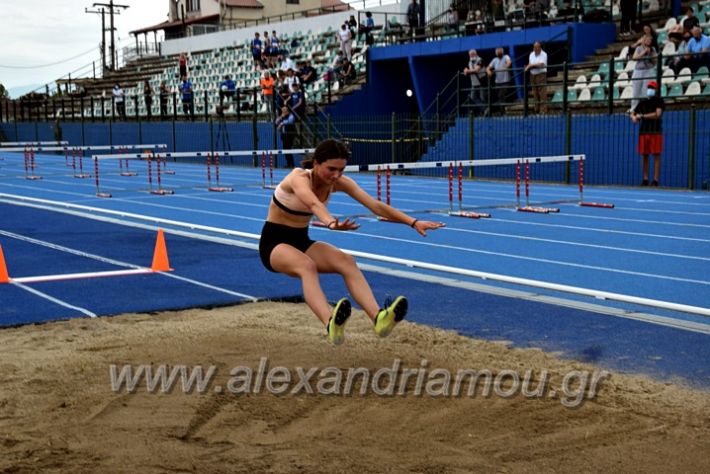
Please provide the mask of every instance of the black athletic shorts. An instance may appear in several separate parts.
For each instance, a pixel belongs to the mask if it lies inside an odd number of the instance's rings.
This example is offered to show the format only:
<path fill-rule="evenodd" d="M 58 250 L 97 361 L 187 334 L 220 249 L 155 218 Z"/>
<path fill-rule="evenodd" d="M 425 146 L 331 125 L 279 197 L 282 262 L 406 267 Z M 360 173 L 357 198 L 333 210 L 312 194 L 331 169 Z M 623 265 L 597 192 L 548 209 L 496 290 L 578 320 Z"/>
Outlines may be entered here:
<path fill-rule="evenodd" d="M 308 249 L 315 241 L 310 239 L 308 233 L 308 226 L 299 228 L 274 223 L 266 221 L 263 227 L 259 244 L 259 252 L 262 263 L 269 271 L 276 272 L 271 266 L 270 261 L 270 256 L 274 248 L 278 245 L 284 243 L 290 245 L 299 250 L 305 253 Z"/>

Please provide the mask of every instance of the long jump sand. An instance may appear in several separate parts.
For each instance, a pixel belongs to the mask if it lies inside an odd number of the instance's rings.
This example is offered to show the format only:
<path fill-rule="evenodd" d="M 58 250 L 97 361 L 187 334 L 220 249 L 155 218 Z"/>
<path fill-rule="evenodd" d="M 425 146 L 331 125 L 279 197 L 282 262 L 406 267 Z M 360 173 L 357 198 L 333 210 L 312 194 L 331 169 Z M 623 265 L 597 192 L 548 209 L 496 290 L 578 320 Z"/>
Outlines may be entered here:
<path fill-rule="evenodd" d="M 0 330 L 0 473 L 137 473 L 192 472 L 196 473 L 269 472 L 346 473 L 417 472 L 421 473 L 536 472 L 710 472 L 710 393 L 645 378 L 614 373 L 599 382 L 596 396 L 571 409 L 561 404 L 561 396 L 483 396 L 480 390 L 472 396 L 414 396 L 415 380 L 402 385 L 407 395 L 380 396 L 374 393 L 343 395 L 298 393 L 277 395 L 266 389 L 248 395 L 233 393 L 245 383 L 228 385 L 231 368 L 250 367 L 257 373 L 261 358 L 268 358 L 268 369 L 283 365 L 298 380 L 296 368 L 338 368 L 344 375 L 350 368 L 389 369 L 399 359 L 402 368 L 418 369 L 426 359 L 428 370 L 488 369 L 496 377 L 506 373 L 550 373 L 549 390 L 561 391 L 563 377 L 572 371 L 600 372 L 598 367 L 562 359 L 535 349 L 514 349 L 504 343 L 473 340 L 453 333 L 405 322 L 386 340 L 377 339 L 363 313 L 355 311 L 348 326 L 346 345 L 334 348 L 326 344 L 319 324 L 303 304 L 257 303 L 223 308 L 74 320 Z M 216 374 L 205 393 L 184 393 L 180 386 L 169 393 L 150 393 L 145 381 L 132 392 L 111 390 L 110 365 L 216 367 Z M 318 371 L 309 383 L 317 393 Z M 513 376 L 500 389 L 513 387 Z"/>

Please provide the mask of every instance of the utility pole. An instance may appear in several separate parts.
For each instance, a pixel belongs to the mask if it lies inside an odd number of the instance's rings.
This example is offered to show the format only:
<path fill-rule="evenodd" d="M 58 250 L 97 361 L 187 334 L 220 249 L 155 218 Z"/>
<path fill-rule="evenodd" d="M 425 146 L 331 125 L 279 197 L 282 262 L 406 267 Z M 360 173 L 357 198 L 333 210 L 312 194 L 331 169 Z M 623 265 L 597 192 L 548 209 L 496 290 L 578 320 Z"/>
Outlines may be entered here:
<path fill-rule="evenodd" d="M 102 73 L 107 70 L 106 51 L 106 42 L 105 35 L 106 31 L 105 20 L 105 14 L 106 10 L 102 7 L 101 9 L 97 10 L 90 10 L 89 8 L 85 8 L 85 13 L 100 14 L 101 16 L 101 28 L 102 32 L 101 43 L 101 53 Z M 116 13 L 119 14 L 118 10 Z"/>
<path fill-rule="evenodd" d="M 111 65 L 110 70 L 116 71 L 117 61 L 115 42 L 114 14 L 120 14 L 120 8 L 126 9 L 130 7 L 127 5 L 120 5 L 114 4 L 113 0 L 110 0 L 109 3 L 94 3 L 92 7 L 106 7 L 110 17 L 110 22 L 111 42 L 110 46 L 111 58 Z M 104 23 L 104 18 L 103 16 L 104 8 L 102 8 L 102 27 Z"/>

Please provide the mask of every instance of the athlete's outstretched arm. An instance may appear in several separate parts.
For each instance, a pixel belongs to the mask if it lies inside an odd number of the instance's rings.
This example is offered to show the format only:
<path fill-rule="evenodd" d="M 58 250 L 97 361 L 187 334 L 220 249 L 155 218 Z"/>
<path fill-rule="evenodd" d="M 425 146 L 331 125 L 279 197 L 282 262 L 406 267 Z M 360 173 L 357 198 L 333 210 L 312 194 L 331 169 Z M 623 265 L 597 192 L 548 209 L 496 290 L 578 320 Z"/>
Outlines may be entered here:
<path fill-rule="evenodd" d="M 443 223 L 416 219 L 397 209 L 389 205 L 375 199 L 367 193 L 353 180 L 346 176 L 342 176 L 336 185 L 336 189 L 345 192 L 375 214 L 393 221 L 409 225 L 417 231 L 420 235 L 425 236 L 428 230 L 435 230 L 446 225 Z"/>

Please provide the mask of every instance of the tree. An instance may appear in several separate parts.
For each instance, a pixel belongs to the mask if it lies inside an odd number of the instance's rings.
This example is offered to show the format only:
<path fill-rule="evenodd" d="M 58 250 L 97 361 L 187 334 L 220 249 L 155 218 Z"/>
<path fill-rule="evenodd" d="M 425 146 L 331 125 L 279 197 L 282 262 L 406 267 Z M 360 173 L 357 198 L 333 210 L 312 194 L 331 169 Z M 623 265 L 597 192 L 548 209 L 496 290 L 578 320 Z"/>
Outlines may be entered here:
<path fill-rule="evenodd" d="M 7 90 L 3 84 L 1 82 L 0 84 L 0 99 L 10 98 Z"/>

